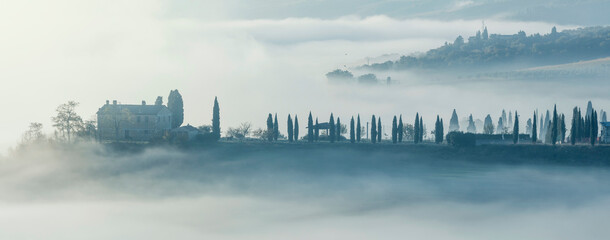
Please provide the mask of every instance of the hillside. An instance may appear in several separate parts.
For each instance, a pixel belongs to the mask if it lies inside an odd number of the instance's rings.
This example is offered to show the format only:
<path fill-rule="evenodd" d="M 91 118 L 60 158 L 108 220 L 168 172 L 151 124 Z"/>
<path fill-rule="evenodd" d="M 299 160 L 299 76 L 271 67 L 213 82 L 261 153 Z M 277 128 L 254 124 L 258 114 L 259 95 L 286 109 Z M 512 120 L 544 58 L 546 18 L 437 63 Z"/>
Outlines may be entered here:
<path fill-rule="evenodd" d="M 360 66 L 366 70 L 396 70 L 419 69 L 442 69 L 475 68 L 482 71 L 488 70 L 498 70 L 494 67 L 514 69 L 570 63 L 608 57 L 610 56 L 610 27 L 588 27 L 558 32 L 553 28 L 552 32 L 545 35 L 535 34 L 527 36 L 523 31 L 513 35 L 487 34 L 487 29 L 482 33 L 478 32 L 476 36 L 469 37 L 467 42 L 459 35 L 453 43 L 447 43 L 443 46 L 430 50 L 421 56 L 401 56 L 399 60 Z"/>

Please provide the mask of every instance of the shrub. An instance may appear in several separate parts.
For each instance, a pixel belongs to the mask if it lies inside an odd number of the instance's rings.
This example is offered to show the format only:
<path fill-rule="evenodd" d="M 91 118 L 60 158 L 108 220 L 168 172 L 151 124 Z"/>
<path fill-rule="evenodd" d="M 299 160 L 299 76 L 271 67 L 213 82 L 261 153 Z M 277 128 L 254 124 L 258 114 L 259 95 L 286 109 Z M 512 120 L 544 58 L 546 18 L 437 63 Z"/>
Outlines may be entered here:
<path fill-rule="evenodd" d="M 476 138 L 475 134 L 470 133 L 456 132 L 450 132 L 446 137 L 447 142 L 452 146 L 457 147 L 471 147 L 475 146 L 476 142 Z"/>

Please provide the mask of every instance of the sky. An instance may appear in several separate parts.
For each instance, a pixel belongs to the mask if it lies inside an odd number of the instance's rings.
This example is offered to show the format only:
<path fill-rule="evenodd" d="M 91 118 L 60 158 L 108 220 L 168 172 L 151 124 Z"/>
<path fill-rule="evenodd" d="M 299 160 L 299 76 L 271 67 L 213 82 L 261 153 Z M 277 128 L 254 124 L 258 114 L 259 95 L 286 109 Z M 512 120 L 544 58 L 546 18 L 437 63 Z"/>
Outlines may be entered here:
<path fill-rule="evenodd" d="M 16 145 L 30 122 L 42 122 L 47 133 L 53 133 L 51 118 L 57 106 L 70 100 L 79 101 L 78 111 L 85 120 L 93 118 L 97 109 L 108 100 L 137 104 L 144 100 L 151 103 L 160 95 L 166 100 L 170 90 L 178 89 L 185 100 L 185 124 L 201 125 L 210 123 L 213 99 L 218 96 L 221 108 L 221 123 L 224 130 L 243 122 L 250 122 L 256 127 L 263 127 L 267 113 L 296 114 L 303 120 L 310 110 L 323 120 L 332 112 L 345 119 L 359 113 L 365 116 L 377 114 L 388 120 L 393 115 L 402 114 L 410 119 L 418 112 L 424 113 L 424 121 L 431 121 L 437 113 L 448 119 L 453 108 L 481 119 L 488 113 L 500 113 L 502 108 L 531 112 L 538 108 L 548 109 L 561 100 L 560 110 L 567 112 L 575 105 L 585 105 L 587 100 L 596 100 L 602 107 L 608 103 L 601 94 L 588 99 L 580 95 L 564 95 L 560 87 L 553 93 L 526 100 L 500 91 L 493 84 L 479 83 L 457 84 L 450 83 L 436 84 L 404 76 L 405 87 L 390 89 L 328 86 L 324 74 L 336 68 L 350 68 L 383 54 L 412 54 L 422 52 L 453 40 L 458 35 L 471 36 L 485 24 L 491 33 L 511 34 L 523 29 L 527 33 L 548 33 L 553 26 L 563 29 L 606 24 L 610 18 L 606 13 L 610 3 L 603 1 L 490 1 L 371 1 L 367 0 L 341 1 L 245 1 L 239 0 L 217 1 L 80 1 L 61 0 L 57 1 L 3 1 L 0 11 L 0 77 L 2 81 L 0 106 L 4 110 L 0 140 L 0 150 Z M 441 92 L 446 98 L 434 100 L 428 96 Z M 521 90 L 521 82 L 506 87 Z M 483 99 L 489 100 L 478 105 L 472 104 Z"/>

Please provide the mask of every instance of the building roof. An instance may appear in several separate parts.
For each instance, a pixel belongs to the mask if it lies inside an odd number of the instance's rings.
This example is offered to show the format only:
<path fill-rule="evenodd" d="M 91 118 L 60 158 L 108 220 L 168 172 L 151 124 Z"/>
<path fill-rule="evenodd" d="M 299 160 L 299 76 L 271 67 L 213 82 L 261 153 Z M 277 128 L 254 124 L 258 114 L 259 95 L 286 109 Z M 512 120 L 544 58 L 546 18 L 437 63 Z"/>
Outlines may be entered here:
<path fill-rule="evenodd" d="M 117 109 L 121 110 L 126 109 L 131 113 L 137 115 L 156 115 L 164 111 L 168 111 L 169 113 L 169 110 L 166 106 L 162 105 L 138 105 L 132 104 L 134 105 L 124 104 L 106 104 L 100 108 L 97 113 L 98 114 L 102 114 L 106 111 L 112 111 Z"/>
<path fill-rule="evenodd" d="M 188 125 L 177 128 L 172 130 L 172 132 L 199 132 L 199 130 L 191 125 L 189 123 Z"/>
<path fill-rule="evenodd" d="M 601 125 L 605 127 L 610 127 L 610 122 L 600 122 Z"/>

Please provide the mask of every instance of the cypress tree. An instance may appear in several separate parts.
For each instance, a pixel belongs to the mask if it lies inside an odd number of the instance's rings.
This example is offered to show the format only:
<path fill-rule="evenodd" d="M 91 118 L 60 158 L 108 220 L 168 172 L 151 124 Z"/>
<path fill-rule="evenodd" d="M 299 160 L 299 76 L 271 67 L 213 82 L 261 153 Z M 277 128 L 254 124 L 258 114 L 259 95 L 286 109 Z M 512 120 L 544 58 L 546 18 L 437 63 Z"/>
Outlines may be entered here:
<path fill-rule="evenodd" d="M 558 128 L 559 124 L 557 112 L 556 108 L 556 104 L 554 107 L 552 122 L 551 125 L 552 126 L 551 139 L 552 145 L 555 145 L 557 141 L 558 137 L 559 130 Z"/>
<path fill-rule="evenodd" d="M 417 112 L 416 114 L 414 126 L 414 134 L 413 139 L 414 137 L 414 142 L 416 145 L 419 141 L 419 126 L 420 128 L 419 119 L 419 115 Z"/>
<path fill-rule="evenodd" d="M 573 116 L 571 124 L 570 137 L 570 142 L 573 146 L 576 142 L 577 136 L 577 129 L 578 131 L 577 124 L 577 116 L 578 110 L 577 112 L 577 107 L 574 107 L 573 112 Z"/>
<path fill-rule="evenodd" d="M 314 138 L 313 120 L 311 112 L 310 111 L 308 118 L 308 141 L 309 143 L 313 142 Z"/>
<path fill-rule="evenodd" d="M 585 115 L 585 121 L 584 125 L 585 127 L 583 133 L 583 137 L 585 138 L 585 142 L 589 137 L 590 134 L 591 136 L 591 117 L 588 117 L 591 115 Z"/>
<path fill-rule="evenodd" d="M 437 143 L 438 145 L 440 139 L 439 135 L 441 134 L 440 123 L 440 117 L 438 114 L 437 117 L 435 124 L 435 143 Z"/>
<path fill-rule="evenodd" d="M 381 143 L 382 139 L 382 130 L 381 119 L 382 118 L 378 117 L 378 121 L 377 128 L 378 128 L 377 133 L 378 142 Z"/>
<path fill-rule="evenodd" d="M 398 128 L 397 126 L 398 136 L 398 142 L 402 142 L 403 138 L 404 131 L 404 127 L 402 119 L 402 115 L 400 115 L 399 119 Z"/>
<path fill-rule="evenodd" d="M 276 118 L 274 118 L 273 133 L 273 137 L 274 141 L 277 141 L 279 137 L 279 126 L 277 116 L 277 112 L 274 117 Z"/>
<path fill-rule="evenodd" d="M 377 135 L 376 119 L 374 114 L 372 117 L 371 123 L 371 127 L 370 131 L 371 135 L 371 141 L 373 144 L 376 143 L 377 138 L 376 133 Z"/>
<path fill-rule="evenodd" d="M 442 117 L 440 120 L 440 127 L 441 131 L 440 135 L 440 139 L 439 143 L 442 143 L 444 138 L 444 125 Z"/>
<path fill-rule="evenodd" d="M 334 118 L 333 114 L 331 112 L 329 123 L 329 139 L 331 143 L 334 143 L 335 139 L 335 135 L 336 127 L 335 125 Z"/>
<path fill-rule="evenodd" d="M 212 129 L 212 133 L 214 134 L 214 138 L 217 140 L 219 140 L 221 136 L 220 122 L 219 105 L 217 99 L 217 97 L 215 97 L 213 109 Z"/>
<path fill-rule="evenodd" d="M 459 131 L 459 122 L 456 111 L 454 108 L 452 115 L 452 117 L 450 119 L 449 132 Z"/>
<path fill-rule="evenodd" d="M 295 113 L 294 128 L 294 141 L 298 141 L 299 135 L 299 128 L 298 117 Z"/>
<path fill-rule="evenodd" d="M 532 142 L 535 143 L 537 142 L 537 116 L 536 112 L 534 112 L 533 121 L 532 134 L 531 132 L 532 136 Z"/>
<path fill-rule="evenodd" d="M 267 129 L 266 133 L 268 141 L 272 141 L 273 139 L 274 133 L 274 129 L 273 118 L 271 113 L 269 113 L 267 120 Z"/>
<path fill-rule="evenodd" d="M 337 142 L 341 141 L 342 134 L 341 131 L 341 127 L 342 129 L 340 119 L 341 118 L 337 117 L 336 126 L 336 138 Z"/>
<path fill-rule="evenodd" d="M 398 125 L 396 116 L 394 116 L 392 124 L 392 140 L 393 144 L 396 144 L 398 140 L 398 135 L 397 133 Z"/>
<path fill-rule="evenodd" d="M 515 112 L 515 116 L 513 130 L 513 142 L 514 144 L 518 143 L 519 139 L 519 123 L 518 114 L 516 110 Z"/>
<path fill-rule="evenodd" d="M 585 120 L 583 116 L 582 118 L 582 113 L 580 107 L 578 113 L 579 118 L 578 131 L 578 141 L 581 142 L 582 142 L 584 137 L 585 137 L 584 130 L 585 132 Z"/>
<path fill-rule="evenodd" d="M 171 127 L 173 128 L 177 128 L 181 126 L 183 122 L 184 118 L 184 114 L 183 101 L 182 97 L 178 90 L 177 89 L 175 90 L 171 90 L 169 95 L 168 98 L 168 102 L 167 106 L 170 112 L 171 111 L 172 112 L 171 123 Z"/>
<path fill-rule="evenodd" d="M 565 142 L 566 127 L 565 120 L 565 115 L 563 114 L 561 114 L 560 121 L 560 128 L 560 142 L 563 143 Z"/>
<path fill-rule="evenodd" d="M 593 110 L 591 116 L 591 121 L 590 126 L 591 131 L 590 136 L 591 145 L 594 146 L 596 142 L 598 133 L 598 126 L 597 115 L 597 111 L 595 110 Z"/>
<path fill-rule="evenodd" d="M 355 126 L 353 115 L 350 121 L 350 141 L 351 143 L 355 143 L 356 138 L 355 137 L 355 129 L 353 128 L 355 128 L 354 124 Z"/>
<path fill-rule="evenodd" d="M 357 119 L 357 123 L 356 128 L 357 128 L 356 133 L 356 141 L 359 142 L 360 142 L 361 138 L 361 126 L 360 117 L 358 113 Z"/>
<path fill-rule="evenodd" d="M 314 140 L 317 142 L 319 139 L 319 130 L 318 126 L 319 126 L 318 118 L 316 116 L 316 123 L 315 121 L 316 126 L 315 129 Z"/>
<path fill-rule="evenodd" d="M 293 124 L 292 119 L 290 114 L 288 115 L 287 126 L 287 131 L 289 143 L 293 141 Z"/>
<path fill-rule="evenodd" d="M 420 123 L 419 131 L 420 129 L 419 136 L 419 141 L 420 143 L 423 142 L 424 129 L 423 122 L 423 118 L 424 117 L 420 116 L 419 125 Z"/>

